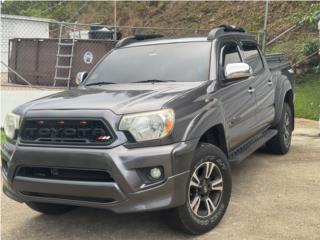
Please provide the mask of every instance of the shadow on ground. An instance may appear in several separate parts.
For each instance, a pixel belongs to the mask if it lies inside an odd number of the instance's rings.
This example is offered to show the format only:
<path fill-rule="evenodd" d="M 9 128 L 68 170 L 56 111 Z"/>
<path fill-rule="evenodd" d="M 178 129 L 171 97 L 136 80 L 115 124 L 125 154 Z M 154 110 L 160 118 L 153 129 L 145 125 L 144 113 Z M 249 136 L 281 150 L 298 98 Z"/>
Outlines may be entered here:
<path fill-rule="evenodd" d="M 39 214 L 29 219 L 19 230 L 19 234 L 15 234 L 18 239 L 25 239 L 26 233 L 30 238 L 34 234 L 34 239 L 56 239 L 57 236 L 63 236 L 63 239 L 147 239 L 189 239 L 190 236 L 180 233 L 170 228 L 166 223 L 167 219 L 165 214 L 162 212 L 152 212 L 128 214 L 116 214 L 111 211 L 79 207 L 68 213 L 58 216 L 48 216 Z M 33 234 L 27 234 L 32 229 Z"/>

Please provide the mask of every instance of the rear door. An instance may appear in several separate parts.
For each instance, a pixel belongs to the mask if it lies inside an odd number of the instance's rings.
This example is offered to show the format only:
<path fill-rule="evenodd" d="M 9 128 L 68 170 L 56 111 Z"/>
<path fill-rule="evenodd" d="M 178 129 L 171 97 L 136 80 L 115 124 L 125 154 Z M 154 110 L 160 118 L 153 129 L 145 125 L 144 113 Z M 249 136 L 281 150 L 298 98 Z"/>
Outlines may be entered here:
<path fill-rule="evenodd" d="M 245 41 L 241 43 L 241 50 L 243 59 L 245 63 L 249 64 L 253 71 L 254 76 L 252 80 L 253 80 L 253 87 L 255 91 L 256 99 L 256 116 L 257 120 L 256 131 L 260 131 L 270 125 L 273 120 L 275 116 L 274 97 L 275 99 L 275 89 L 271 73 L 262 59 L 260 50 L 254 42 Z"/>
<path fill-rule="evenodd" d="M 219 77 L 221 88 L 216 93 L 223 105 L 228 129 L 227 136 L 229 144 L 229 148 L 233 149 L 251 137 L 254 133 L 256 122 L 255 112 L 256 114 L 255 94 L 253 90 L 252 92 L 254 82 L 252 77 L 233 80 L 226 80 L 224 77 L 224 69 L 228 63 L 237 63 L 242 62 L 242 58 L 240 54 L 240 50 L 237 41 L 228 41 L 221 44 L 219 48 Z"/>

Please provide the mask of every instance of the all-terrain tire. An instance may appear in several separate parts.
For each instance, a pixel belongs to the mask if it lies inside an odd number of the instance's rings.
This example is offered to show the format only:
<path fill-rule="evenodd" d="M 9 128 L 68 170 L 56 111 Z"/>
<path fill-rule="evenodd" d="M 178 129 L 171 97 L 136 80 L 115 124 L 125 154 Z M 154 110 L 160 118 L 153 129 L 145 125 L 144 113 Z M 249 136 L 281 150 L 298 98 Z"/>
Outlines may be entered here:
<path fill-rule="evenodd" d="M 217 225 L 223 217 L 229 203 L 232 186 L 232 180 L 230 166 L 226 156 L 219 148 L 211 144 L 205 143 L 200 143 L 196 150 L 190 171 L 189 179 L 188 179 L 186 200 L 185 204 L 179 207 L 172 209 L 168 212 L 169 216 L 168 220 L 170 225 L 188 234 L 198 235 L 209 231 Z M 212 187 L 208 196 L 208 197 L 202 196 L 204 189 L 193 186 L 189 187 L 198 181 L 194 180 L 194 175 L 200 174 L 202 170 L 206 176 L 206 166 L 213 166 L 212 175 L 212 182 L 211 177 L 207 184 Z M 207 199 L 202 201 L 198 207 L 198 212 L 195 213 L 194 202 L 198 193 L 201 198 Z M 213 182 L 219 182 L 217 181 L 222 178 L 222 182 L 220 186 L 216 185 L 216 189 L 223 187 L 220 192 L 215 191 L 213 187 L 214 186 Z M 213 197 L 212 198 L 211 202 L 216 204 L 212 205 L 208 204 L 207 201 L 209 196 Z M 215 180 L 214 175 L 220 175 L 218 180 Z M 208 206 L 211 206 L 211 215 L 205 216 L 210 213 Z M 218 198 L 213 198 L 216 194 L 220 194 Z M 193 200 L 190 199 L 192 194 L 194 195 Z M 203 171 L 200 167 L 204 166 Z M 200 184 L 204 187 L 205 183 Z M 199 176 L 198 180 L 203 177 Z M 203 181 L 207 180 L 204 177 Z"/>
<path fill-rule="evenodd" d="M 289 151 L 291 143 L 292 134 L 293 126 L 293 121 L 294 121 L 291 109 L 288 103 L 285 102 L 284 104 L 282 113 L 280 121 L 276 127 L 278 131 L 277 135 L 276 135 L 266 143 L 266 145 L 268 149 L 271 153 L 278 154 L 285 154 Z"/>
<path fill-rule="evenodd" d="M 26 202 L 26 205 L 30 207 L 32 209 L 41 213 L 49 215 L 60 214 L 62 214 L 70 211 L 76 207 L 74 206 L 64 205 L 47 203 L 33 202 Z"/>

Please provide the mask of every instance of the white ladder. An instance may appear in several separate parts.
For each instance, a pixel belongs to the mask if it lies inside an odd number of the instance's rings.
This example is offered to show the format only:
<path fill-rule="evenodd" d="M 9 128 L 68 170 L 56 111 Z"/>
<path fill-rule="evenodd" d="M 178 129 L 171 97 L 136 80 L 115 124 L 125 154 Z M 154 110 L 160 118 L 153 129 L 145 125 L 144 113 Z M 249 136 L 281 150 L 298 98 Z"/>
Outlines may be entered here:
<path fill-rule="evenodd" d="M 71 74 L 72 70 L 73 52 L 74 54 L 75 37 L 76 23 L 74 23 L 73 34 L 72 41 L 70 42 L 63 42 L 62 40 L 62 36 L 63 24 L 60 25 L 60 29 L 58 45 L 58 51 L 56 57 L 55 73 L 53 86 L 56 86 L 57 81 L 67 81 L 67 85 L 68 89 L 70 86 Z M 61 65 L 61 59 L 62 59 L 66 60 L 62 62 L 68 62 L 67 65 Z M 66 49 L 64 50 L 66 51 L 61 51 L 62 48 Z"/>

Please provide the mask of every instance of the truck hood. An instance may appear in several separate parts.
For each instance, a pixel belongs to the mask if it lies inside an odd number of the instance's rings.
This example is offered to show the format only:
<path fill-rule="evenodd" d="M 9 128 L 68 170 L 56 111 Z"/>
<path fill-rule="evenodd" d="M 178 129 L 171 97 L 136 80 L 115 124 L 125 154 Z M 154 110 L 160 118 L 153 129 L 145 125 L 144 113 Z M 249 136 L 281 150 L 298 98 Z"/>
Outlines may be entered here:
<path fill-rule="evenodd" d="M 185 83 L 153 83 L 121 84 L 115 84 L 83 88 L 79 88 L 65 91 L 39 99 L 32 101 L 21 106 L 19 110 L 23 111 L 36 110 L 55 110 L 104 109 L 110 110 L 117 114 L 133 113 L 160 109 L 164 104 L 174 98 L 203 84 L 202 82 Z"/>

